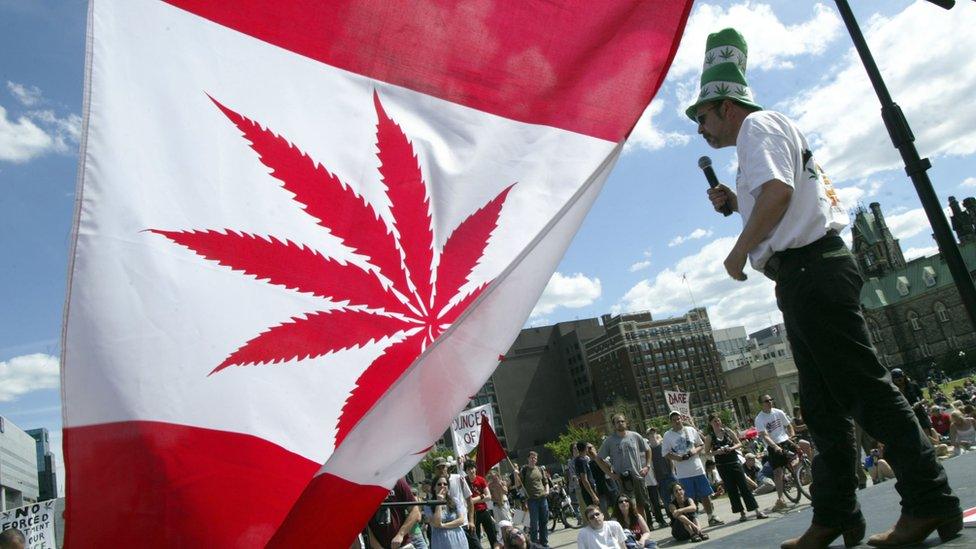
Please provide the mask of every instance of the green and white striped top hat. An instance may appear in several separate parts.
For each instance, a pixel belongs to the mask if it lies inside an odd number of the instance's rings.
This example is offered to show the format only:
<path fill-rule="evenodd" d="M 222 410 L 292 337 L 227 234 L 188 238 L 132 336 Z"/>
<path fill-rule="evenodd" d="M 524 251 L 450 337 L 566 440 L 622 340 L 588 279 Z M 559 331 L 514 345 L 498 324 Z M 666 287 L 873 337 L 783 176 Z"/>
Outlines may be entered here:
<path fill-rule="evenodd" d="M 707 36 L 706 49 L 703 67 L 703 71 L 717 64 L 728 62 L 735 63 L 744 74 L 747 69 L 748 48 L 743 36 L 733 28 L 727 28 Z"/>
<path fill-rule="evenodd" d="M 754 110 L 763 110 L 762 106 L 756 103 L 753 93 L 746 80 L 744 73 L 747 49 L 745 41 L 738 32 L 730 28 L 710 35 L 706 45 L 707 50 L 705 64 L 701 78 L 699 95 L 695 103 L 686 109 L 685 113 L 693 122 L 697 122 L 696 117 L 698 107 L 705 103 L 716 101 L 722 99 L 729 99 Z M 710 53 L 716 54 L 713 60 L 709 58 Z"/>

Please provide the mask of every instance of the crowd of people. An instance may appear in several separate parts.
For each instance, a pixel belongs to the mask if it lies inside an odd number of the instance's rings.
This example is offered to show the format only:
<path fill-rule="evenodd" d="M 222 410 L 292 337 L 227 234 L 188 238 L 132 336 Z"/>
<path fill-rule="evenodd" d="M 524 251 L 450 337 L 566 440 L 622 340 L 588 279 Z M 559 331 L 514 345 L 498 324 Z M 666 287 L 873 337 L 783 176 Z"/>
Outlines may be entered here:
<path fill-rule="evenodd" d="M 413 487 L 403 478 L 391 489 L 384 506 L 375 514 L 364 533 L 362 547 L 373 549 L 474 549 L 486 542 L 495 549 L 548 547 L 550 508 L 558 504 L 552 496 L 569 494 L 583 524 L 576 542 L 581 549 L 635 549 L 656 547 L 650 532 L 667 527 L 675 540 L 692 542 L 708 540 L 707 527 L 725 524 L 712 505 L 714 497 L 727 497 L 739 521 L 768 518 L 755 496 L 775 491 L 778 497 L 769 512 L 786 511 L 790 506 L 784 498 L 783 477 L 790 461 L 804 455 L 810 459 L 816 453 L 798 406 L 789 414 L 777 407 L 770 394 L 759 397 L 760 409 L 749 429 L 725 425 L 718 414 L 709 414 L 701 430 L 677 411 L 669 414 L 670 428 L 660 434 L 654 426 L 641 433 L 629 429 L 627 417 L 620 413 L 611 418 L 612 430 L 597 447 L 592 441 L 578 441 L 570 447 L 572 455 L 565 464 L 550 467 L 540 466 L 538 453 L 530 452 L 523 467 L 509 461 L 511 472 L 504 475 L 496 465 L 483 477 L 477 473 L 474 461 L 459 462 L 449 457 L 434 460 L 432 477 Z M 925 391 L 900 369 L 891 371 L 893 382 L 915 409 L 920 424 L 944 459 L 976 448 L 976 419 L 972 416 L 976 397 L 976 380 L 968 379 L 951 393 L 954 400 L 946 401 L 939 384 L 926 384 Z M 861 487 L 896 478 L 885 456 L 885 446 L 859 431 L 857 436 L 862 450 Z"/>

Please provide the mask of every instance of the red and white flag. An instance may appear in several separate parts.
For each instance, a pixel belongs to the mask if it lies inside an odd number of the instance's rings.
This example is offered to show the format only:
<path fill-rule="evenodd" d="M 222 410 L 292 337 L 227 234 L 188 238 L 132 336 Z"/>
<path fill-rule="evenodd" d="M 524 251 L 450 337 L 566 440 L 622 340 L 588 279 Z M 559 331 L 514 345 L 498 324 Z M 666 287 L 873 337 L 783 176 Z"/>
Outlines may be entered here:
<path fill-rule="evenodd" d="M 471 1 L 91 0 L 83 155 L 63 346 L 68 546 L 209 547 L 347 547 L 393 484 L 413 466 L 488 377 L 513 340 L 610 172 L 624 139 L 660 85 L 677 46 L 691 1 L 600 2 Z"/>

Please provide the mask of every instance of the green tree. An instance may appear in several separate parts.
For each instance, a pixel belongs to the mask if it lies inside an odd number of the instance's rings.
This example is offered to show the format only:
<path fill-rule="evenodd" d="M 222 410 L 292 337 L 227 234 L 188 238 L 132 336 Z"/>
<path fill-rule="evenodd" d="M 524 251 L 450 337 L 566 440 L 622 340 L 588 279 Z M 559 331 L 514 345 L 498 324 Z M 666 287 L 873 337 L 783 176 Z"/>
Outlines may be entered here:
<path fill-rule="evenodd" d="M 596 428 L 582 428 L 571 425 L 567 425 L 567 431 L 559 436 L 556 440 L 546 443 L 544 446 L 552 452 L 560 463 L 566 462 L 572 454 L 571 444 L 572 445 L 581 440 L 594 444 L 595 446 L 599 446 L 602 438 L 602 431 Z"/>
<path fill-rule="evenodd" d="M 425 474 L 428 479 L 434 474 L 434 462 L 437 458 L 442 457 L 447 458 L 453 455 L 453 449 L 445 448 L 434 448 L 428 452 L 426 456 L 421 460 L 420 465 Z"/>
<path fill-rule="evenodd" d="M 658 433 L 663 435 L 664 432 L 671 428 L 670 420 L 668 416 L 658 416 L 648 420 L 647 423 L 648 428 L 653 427 L 657 428 Z"/>

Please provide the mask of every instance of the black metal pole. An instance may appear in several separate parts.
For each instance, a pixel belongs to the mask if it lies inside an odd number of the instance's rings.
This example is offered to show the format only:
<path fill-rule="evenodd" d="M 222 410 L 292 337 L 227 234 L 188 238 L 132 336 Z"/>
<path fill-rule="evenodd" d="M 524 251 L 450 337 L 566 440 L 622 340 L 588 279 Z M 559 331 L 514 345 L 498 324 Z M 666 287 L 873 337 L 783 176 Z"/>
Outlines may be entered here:
<path fill-rule="evenodd" d="M 835 0 L 839 10 L 882 106 L 881 114 L 893 144 L 900 153 L 931 225 L 943 259 L 946 262 L 972 324 L 976 328 L 976 287 L 963 259 L 944 213 L 926 171 L 932 166 L 929 160 L 920 157 L 914 143 L 914 136 L 900 107 L 893 101 L 851 10 L 847 0 Z"/>

